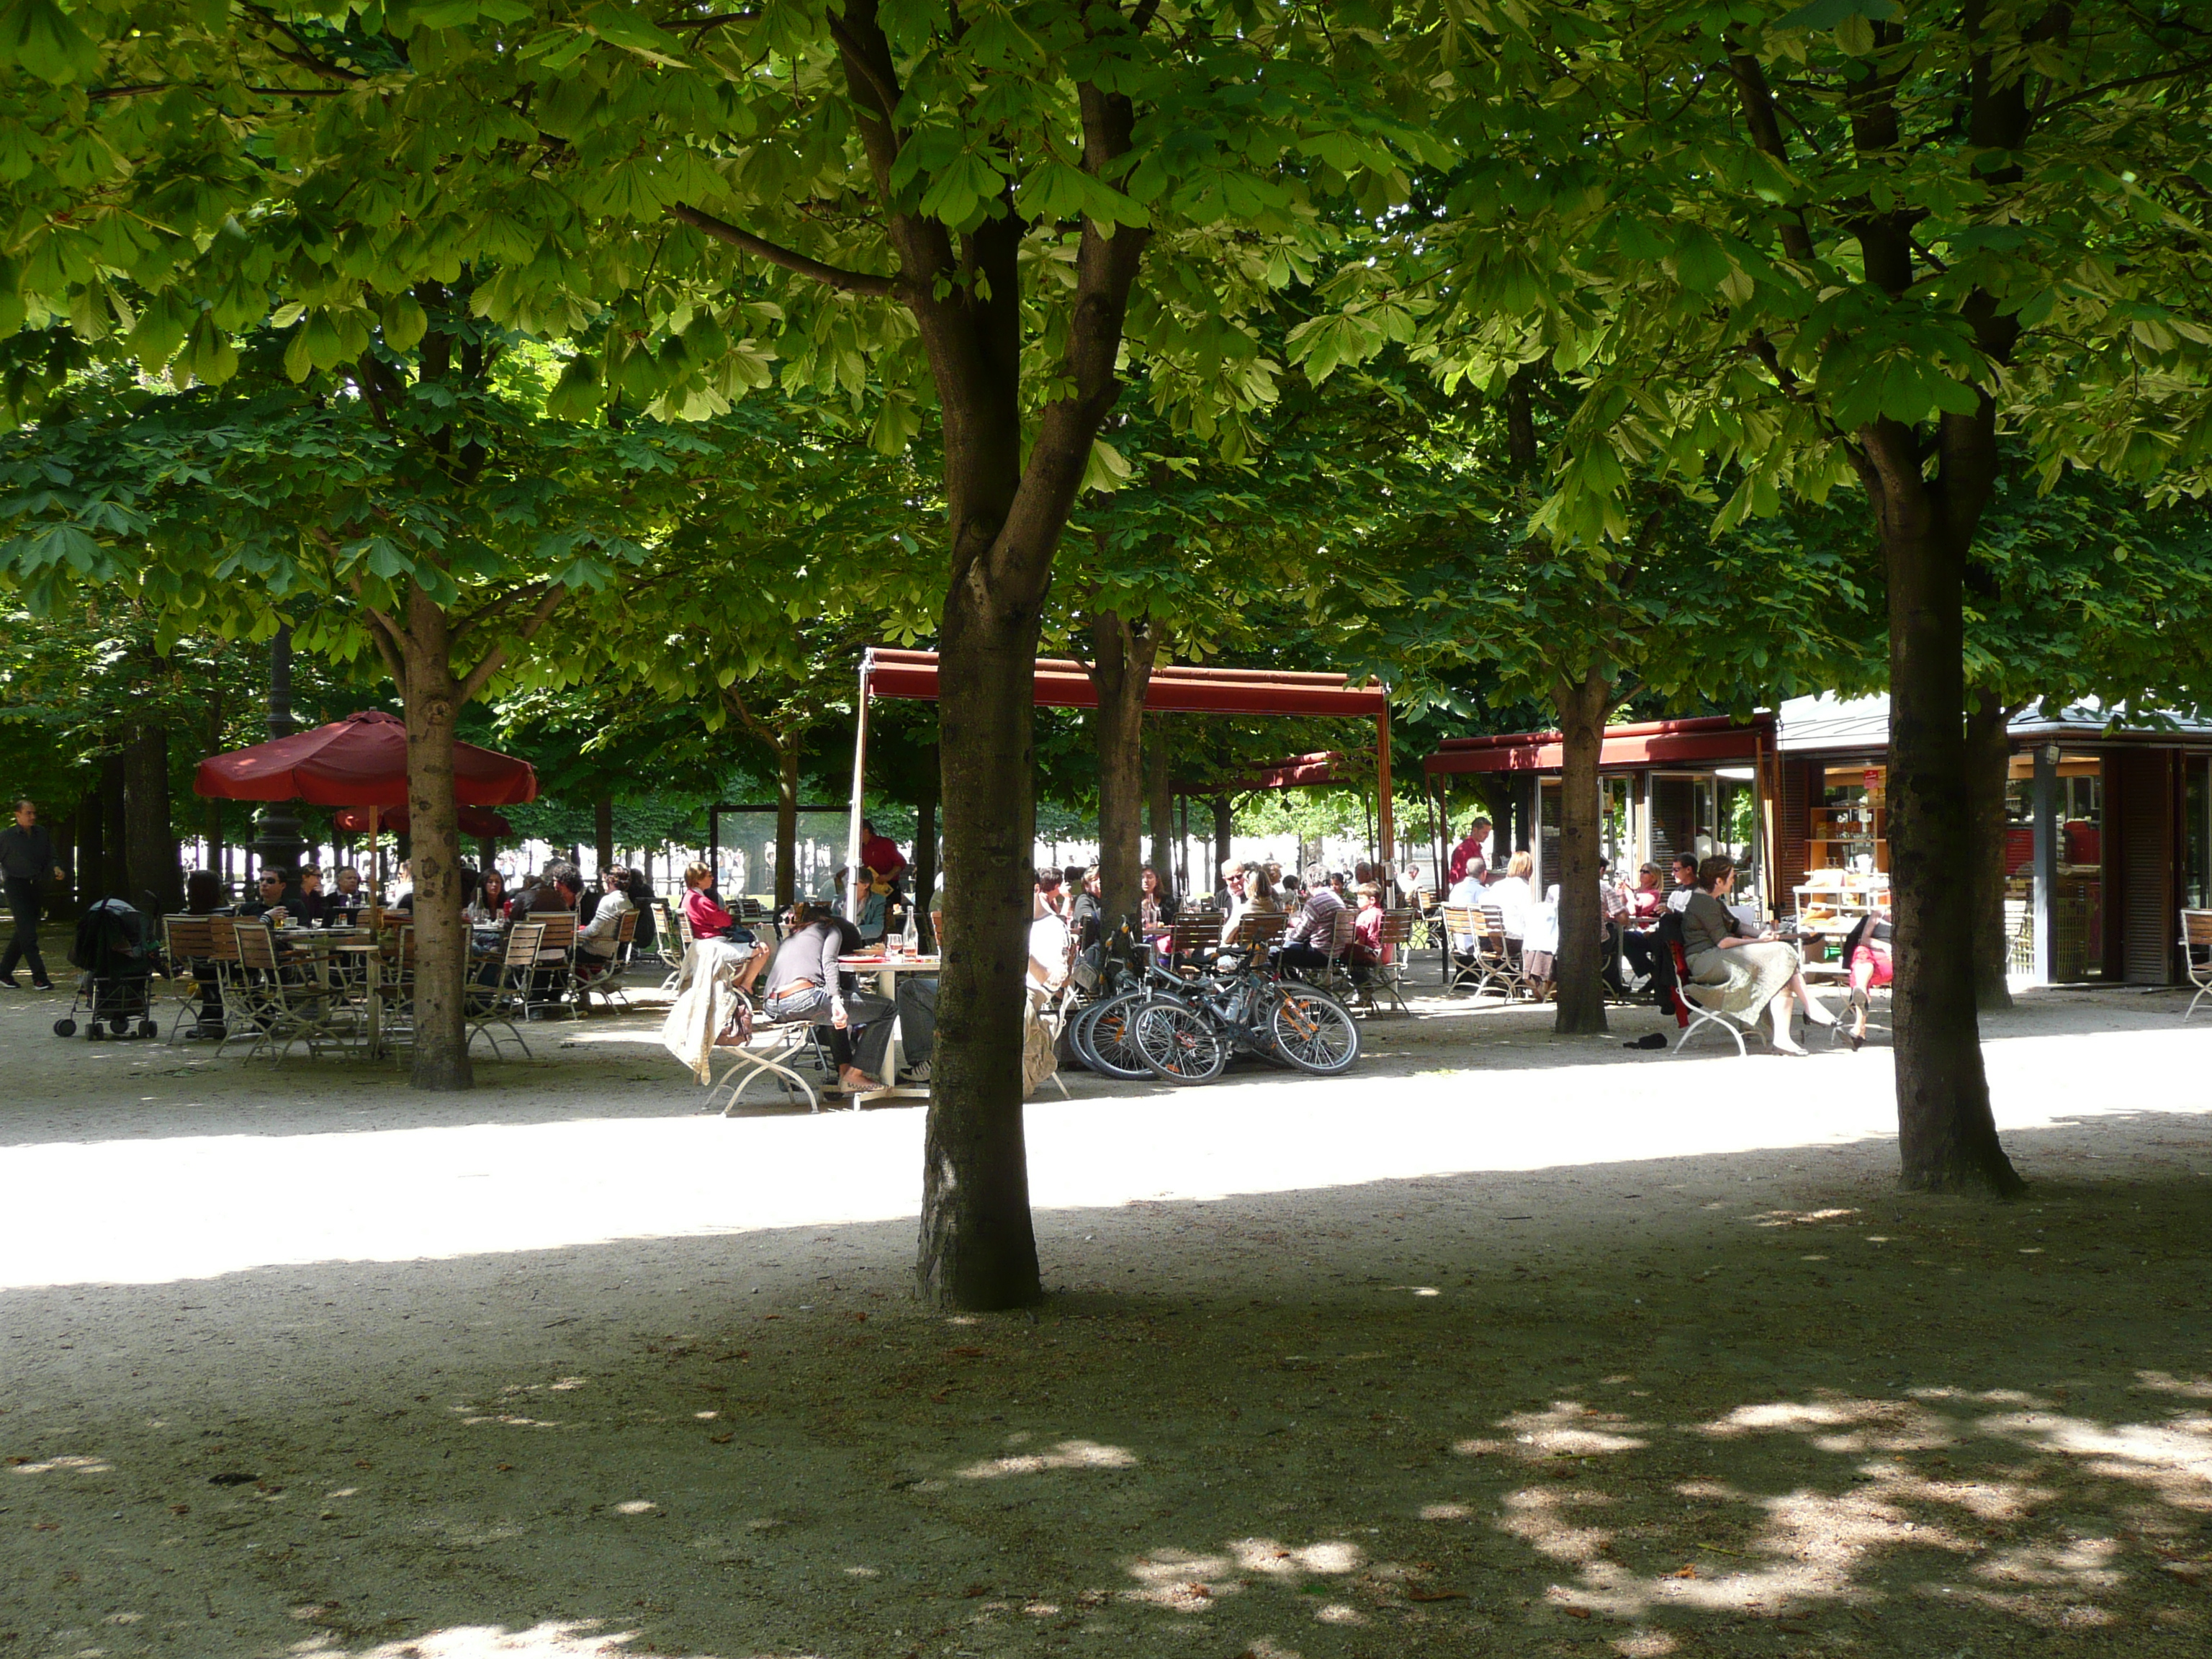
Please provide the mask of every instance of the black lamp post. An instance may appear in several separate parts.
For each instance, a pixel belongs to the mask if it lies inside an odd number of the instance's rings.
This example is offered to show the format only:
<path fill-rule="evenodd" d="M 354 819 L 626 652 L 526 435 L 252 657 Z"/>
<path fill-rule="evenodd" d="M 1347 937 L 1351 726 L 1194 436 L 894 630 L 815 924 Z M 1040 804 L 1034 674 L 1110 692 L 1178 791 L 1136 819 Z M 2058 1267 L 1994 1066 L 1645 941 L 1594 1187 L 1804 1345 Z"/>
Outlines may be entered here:
<path fill-rule="evenodd" d="M 282 871 L 288 890 L 297 887 L 299 866 L 307 845 L 301 832 L 301 822 L 291 801 L 269 802 L 256 814 L 259 834 L 249 845 L 263 871 Z M 281 624 L 270 641 L 267 729 L 271 740 L 291 735 L 297 726 L 291 711 L 291 635 L 289 624 Z"/>

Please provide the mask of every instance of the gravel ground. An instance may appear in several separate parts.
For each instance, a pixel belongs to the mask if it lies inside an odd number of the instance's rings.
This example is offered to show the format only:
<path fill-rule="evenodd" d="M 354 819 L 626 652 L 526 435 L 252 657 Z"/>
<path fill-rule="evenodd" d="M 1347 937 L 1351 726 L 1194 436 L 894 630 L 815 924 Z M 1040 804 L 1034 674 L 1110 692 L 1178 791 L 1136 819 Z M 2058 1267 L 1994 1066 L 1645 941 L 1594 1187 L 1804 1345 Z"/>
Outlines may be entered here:
<path fill-rule="evenodd" d="M 908 1297 L 921 1112 L 699 1114 L 699 1093 L 653 1042 L 650 1013 L 530 1030 L 536 1060 L 483 1066 L 473 1095 L 416 1097 L 389 1068 L 213 1060 L 195 1049 L 54 1039 L 48 999 L 0 1001 L 0 1653 L 553 1659 L 1174 1653 L 1210 1656 L 2074 1653 L 2197 1656 L 2212 1650 L 2212 1301 L 2205 1274 L 2212 1164 L 2211 1026 L 2181 1027 L 2178 998 L 2044 993 L 1989 1027 L 2002 1126 L 2032 1194 L 2004 1207 L 1896 1194 L 1886 1051 L 1673 1059 L 1620 1048 L 1656 1019 L 1624 1012 L 1611 1039 L 1555 1043 L 1538 1015 L 1419 1002 L 1425 1017 L 1370 1024 L 1370 1056 L 1334 1082 L 1245 1071 L 1197 1093 L 1079 1081 L 1030 1114 L 1045 1304 L 1035 1316 L 945 1318 Z"/>

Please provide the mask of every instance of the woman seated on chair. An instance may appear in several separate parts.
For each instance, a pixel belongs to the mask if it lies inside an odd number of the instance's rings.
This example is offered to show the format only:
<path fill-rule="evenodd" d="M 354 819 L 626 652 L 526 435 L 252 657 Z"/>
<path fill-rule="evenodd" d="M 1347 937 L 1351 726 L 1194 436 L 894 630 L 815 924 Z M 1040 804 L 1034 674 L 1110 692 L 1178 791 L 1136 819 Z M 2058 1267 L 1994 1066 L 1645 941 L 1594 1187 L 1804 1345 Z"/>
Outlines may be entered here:
<path fill-rule="evenodd" d="M 1870 989 L 1890 986 L 1893 978 L 1893 927 L 1889 920 L 1870 915 L 1861 918 L 1844 943 L 1840 957 L 1848 967 L 1851 988 L 1850 1000 L 1856 1018 L 1848 1038 L 1854 1051 L 1862 1048 L 1871 1004 Z"/>
<path fill-rule="evenodd" d="M 1231 884 L 1236 898 L 1220 933 L 1220 942 L 1225 946 L 1233 941 L 1246 916 L 1256 915 L 1281 915 L 1282 907 L 1261 866 L 1255 862 L 1243 865 L 1238 880 Z"/>
<path fill-rule="evenodd" d="M 737 921 L 708 890 L 714 884 L 714 872 L 704 863 L 693 863 L 685 871 L 686 892 L 682 903 L 695 940 L 720 939 L 734 945 L 751 947 L 751 957 L 738 976 L 737 988 L 749 996 L 773 953 L 770 947 L 759 942 L 750 930 Z M 633 908 L 640 902 L 630 900 Z"/>
<path fill-rule="evenodd" d="M 862 943 L 854 925 L 830 914 L 826 905 L 807 901 L 793 906 L 793 927 L 774 952 L 763 1005 L 769 1018 L 782 1022 L 803 1020 L 832 1026 L 831 1048 L 841 1078 L 837 1092 L 858 1092 L 878 1087 L 891 1033 L 894 1003 L 878 996 L 844 992 L 838 958 L 858 950 Z"/>
<path fill-rule="evenodd" d="M 1512 854 L 1505 875 L 1487 885 L 1477 902 L 1480 908 L 1496 908 L 1500 913 L 1505 936 L 1517 945 L 1525 937 L 1528 910 L 1536 899 L 1530 878 L 1534 870 L 1533 855 L 1526 849 Z"/>
<path fill-rule="evenodd" d="M 1170 931 L 1176 908 L 1173 896 L 1162 886 L 1158 872 L 1152 865 L 1145 865 L 1141 872 L 1140 922 L 1145 938 L 1154 938 Z"/>
<path fill-rule="evenodd" d="M 496 867 L 488 867 L 481 874 L 474 893 L 464 910 L 464 915 L 473 927 L 499 927 L 504 925 L 508 898 L 502 874 Z"/>
<path fill-rule="evenodd" d="M 1813 997 L 1804 981 L 1796 948 L 1768 934 L 1752 934 L 1724 902 L 1733 889 L 1736 866 L 1732 858 L 1716 854 L 1699 864 L 1694 887 L 1683 909 L 1681 927 L 1685 957 L 1692 979 L 1699 986 L 1725 988 L 1717 1005 L 1720 1011 L 1753 1024 L 1761 1012 L 1771 1009 L 1774 1048 L 1781 1053 L 1802 1054 L 1806 1051 L 1790 1037 L 1792 1000 L 1803 1004 L 1809 1024 L 1833 1026 L 1836 1018 Z"/>
<path fill-rule="evenodd" d="M 622 916 L 639 913 L 642 908 L 632 888 L 643 889 L 643 880 L 633 871 L 612 866 L 603 873 L 604 890 L 588 922 L 577 935 L 579 975 L 587 978 L 601 976 L 612 968 L 619 947 L 618 934 Z"/>

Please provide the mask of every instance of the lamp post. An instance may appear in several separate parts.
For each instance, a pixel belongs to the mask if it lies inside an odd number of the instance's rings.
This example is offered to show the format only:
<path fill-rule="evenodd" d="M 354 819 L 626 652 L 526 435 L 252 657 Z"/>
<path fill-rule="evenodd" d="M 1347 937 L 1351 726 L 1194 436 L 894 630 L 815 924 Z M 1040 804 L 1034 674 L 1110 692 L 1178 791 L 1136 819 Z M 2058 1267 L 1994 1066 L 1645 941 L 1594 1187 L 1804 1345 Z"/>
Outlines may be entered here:
<path fill-rule="evenodd" d="M 276 870 L 283 872 L 287 891 L 297 886 L 299 865 L 307 846 L 293 802 L 281 801 L 266 804 L 256 815 L 259 834 L 250 845 L 262 870 Z M 270 644 L 270 674 L 266 727 L 271 740 L 291 735 L 297 726 L 291 711 L 291 634 L 289 624 L 280 624 Z"/>

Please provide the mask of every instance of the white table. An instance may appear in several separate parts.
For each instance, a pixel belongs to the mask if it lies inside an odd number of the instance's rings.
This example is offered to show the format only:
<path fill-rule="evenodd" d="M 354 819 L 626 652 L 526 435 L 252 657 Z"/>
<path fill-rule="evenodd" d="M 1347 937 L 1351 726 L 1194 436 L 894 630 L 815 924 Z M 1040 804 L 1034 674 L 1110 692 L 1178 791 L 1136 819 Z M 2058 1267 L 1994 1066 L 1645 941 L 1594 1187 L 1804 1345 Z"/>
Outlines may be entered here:
<path fill-rule="evenodd" d="M 927 1086 L 902 1085 L 896 1082 L 904 1060 L 902 1027 L 896 1013 L 896 979 L 901 973 L 939 974 L 942 958 L 935 956 L 891 957 L 872 953 L 839 958 L 839 969 L 859 976 L 874 974 L 877 993 L 892 1003 L 894 1010 L 891 1036 L 885 1052 L 885 1083 L 881 1087 L 854 1095 L 854 1109 L 884 1099 L 927 1099 L 931 1092 Z"/>

